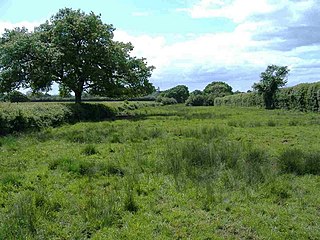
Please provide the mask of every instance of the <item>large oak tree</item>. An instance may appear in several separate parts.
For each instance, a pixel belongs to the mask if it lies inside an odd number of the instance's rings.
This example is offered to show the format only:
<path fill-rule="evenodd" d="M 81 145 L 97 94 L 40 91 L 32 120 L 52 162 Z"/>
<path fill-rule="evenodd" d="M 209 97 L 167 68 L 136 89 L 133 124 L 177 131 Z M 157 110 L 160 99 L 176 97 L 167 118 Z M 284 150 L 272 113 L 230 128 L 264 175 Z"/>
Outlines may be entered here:
<path fill-rule="evenodd" d="M 48 91 L 54 82 L 58 83 L 62 92 L 74 92 L 76 102 L 81 102 L 81 96 L 84 91 L 93 94 L 112 97 L 123 96 L 137 96 L 151 92 L 155 89 L 148 80 L 154 67 L 147 65 L 146 59 L 134 57 L 130 55 L 133 48 L 132 44 L 120 42 L 113 40 L 114 26 L 102 23 L 101 16 L 93 13 L 86 14 L 79 10 L 65 9 L 61 10 L 48 21 L 31 32 L 24 28 L 17 28 L 13 30 L 6 30 L 0 41 L 0 92 L 8 92 L 21 87 L 30 88 L 34 91 Z"/>

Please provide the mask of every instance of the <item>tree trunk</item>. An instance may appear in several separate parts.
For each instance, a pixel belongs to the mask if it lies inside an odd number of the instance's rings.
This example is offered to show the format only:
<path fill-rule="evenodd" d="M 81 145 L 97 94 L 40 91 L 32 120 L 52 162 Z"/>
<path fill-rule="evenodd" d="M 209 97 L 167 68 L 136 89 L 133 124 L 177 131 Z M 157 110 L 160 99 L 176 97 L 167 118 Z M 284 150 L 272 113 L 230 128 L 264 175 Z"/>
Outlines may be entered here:
<path fill-rule="evenodd" d="M 80 91 L 75 91 L 75 103 L 81 103 L 81 98 L 82 92 Z"/>
<path fill-rule="evenodd" d="M 273 94 L 268 93 L 267 92 L 264 96 L 265 105 L 266 109 L 274 109 L 274 98 Z"/>

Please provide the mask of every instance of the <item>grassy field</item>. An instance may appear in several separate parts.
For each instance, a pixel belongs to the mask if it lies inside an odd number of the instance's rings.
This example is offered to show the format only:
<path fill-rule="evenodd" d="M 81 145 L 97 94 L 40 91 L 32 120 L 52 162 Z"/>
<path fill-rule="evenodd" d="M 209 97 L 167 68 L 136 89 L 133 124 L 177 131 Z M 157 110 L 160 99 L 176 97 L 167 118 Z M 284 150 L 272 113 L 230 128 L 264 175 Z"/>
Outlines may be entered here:
<path fill-rule="evenodd" d="M 272 111 L 252 108 L 202 107 L 186 107 L 182 105 L 157 107 L 144 107 L 134 110 L 132 119 L 89 123 L 85 122 L 46 129 L 38 132 L 0 138 L 0 239 L 209 239 L 320 239 L 320 115 L 316 113 L 305 113 L 276 110 Z"/>

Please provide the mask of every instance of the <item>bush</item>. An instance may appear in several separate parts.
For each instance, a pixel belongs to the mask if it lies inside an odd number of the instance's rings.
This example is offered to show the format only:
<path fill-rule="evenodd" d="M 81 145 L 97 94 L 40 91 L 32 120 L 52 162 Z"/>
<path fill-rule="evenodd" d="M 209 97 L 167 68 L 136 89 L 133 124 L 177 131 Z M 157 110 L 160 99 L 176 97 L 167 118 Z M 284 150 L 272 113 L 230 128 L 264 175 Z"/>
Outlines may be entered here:
<path fill-rule="evenodd" d="M 71 110 L 71 115 L 69 119 L 69 122 L 90 121 L 101 121 L 101 120 L 113 117 L 116 115 L 116 111 L 112 108 L 103 104 L 94 104 L 83 103 L 79 104 L 69 104 L 65 105 Z"/>
<path fill-rule="evenodd" d="M 176 99 L 175 98 L 163 97 L 158 97 L 156 101 L 159 102 L 163 105 L 171 105 L 176 104 L 178 103 Z"/>
<path fill-rule="evenodd" d="M 194 94 L 190 95 L 186 102 L 186 105 L 189 106 L 201 106 L 205 105 L 206 99 L 204 95 L 199 95 L 201 94 L 193 95 Z"/>

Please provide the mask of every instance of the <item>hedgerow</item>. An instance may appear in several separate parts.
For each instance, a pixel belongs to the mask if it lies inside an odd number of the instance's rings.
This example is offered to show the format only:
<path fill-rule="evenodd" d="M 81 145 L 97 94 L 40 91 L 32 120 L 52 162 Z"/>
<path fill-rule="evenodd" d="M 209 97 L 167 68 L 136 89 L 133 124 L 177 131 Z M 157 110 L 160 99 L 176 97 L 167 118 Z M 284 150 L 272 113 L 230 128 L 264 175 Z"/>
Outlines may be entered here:
<path fill-rule="evenodd" d="M 0 106 L 0 135 L 2 135 L 29 130 L 37 130 L 51 126 L 57 126 L 66 123 L 73 123 L 81 121 L 97 121 L 113 117 L 116 115 L 116 110 L 107 105 L 99 104 L 69 104 L 47 103 L 24 104 L 2 103 Z"/>
<path fill-rule="evenodd" d="M 315 83 L 305 83 L 297 85 L 293 87 L 284 88 L 279 90 L 276 95 L 275 102 L 276 108 L 291 110 L 308 111 L 320 112 L 320 81 Z M 215 105 L 218 106 L 226 105 L 227 106 L 241 106 L 245 107 L 256 106 L 260 107 L 263 106 L 263 101 L 262 96 L 256 93 L 243 93 L 241 94 L 232 95 L 215 99 Z"/>
<path fill-rule="evenodd" d="M 263 105 L 263 100 L 262 96 L 257 93 L 252 92 L 250 93 L 242 93 L 233 95 L 229 95 L 224 97 L 219 97 L 215 99 L 214 104 L 216 106 L 233 106 L 248 107 L 257 106 L 262 107 Z"/>

